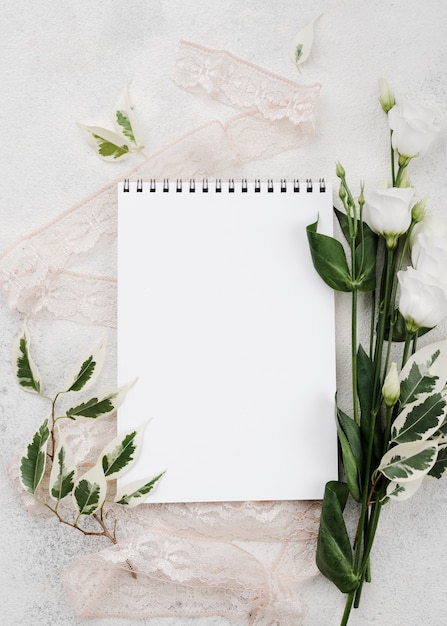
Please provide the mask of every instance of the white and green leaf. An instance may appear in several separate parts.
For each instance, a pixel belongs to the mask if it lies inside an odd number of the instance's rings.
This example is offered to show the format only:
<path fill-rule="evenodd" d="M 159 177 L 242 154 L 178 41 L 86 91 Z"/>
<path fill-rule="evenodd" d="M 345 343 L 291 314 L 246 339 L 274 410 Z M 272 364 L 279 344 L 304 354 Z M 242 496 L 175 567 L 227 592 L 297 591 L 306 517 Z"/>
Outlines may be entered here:
<path fill-rule="evenodd" d="M 84 390 L 93 385 L 100 373 L 104 363 L 105 347 L 105 341 L 101 340 L 98 345 L 75 366 L 69 377 L 65 387 L 67 392 Z"/>
<path fill-rule="evenodd" d="M 447 444 L 441 444 L 437 447 L 439 447 L 438 454 L 436 462 L 430 470 L 428 474 L 433 477 L 439 479 L 443 476 L 447 469 Z"/>
<path fill-rule="evenodd" d="M 20 462 L 20 480 L 25 489 L 31 494 L 35 494 L 45 472 L 47 452 L 47 448 L 50 432 L 48 425 L 48 419 L 46 419 L 34 435 L 32 441 L 28 445 L 25 453 Z"/>
<path fill-rule="evenodd" d="M 134 381 L 113 392 L 101 397 L 93 397 L 88 400 L 68 409 L 66 412 L 66 417 L 73 420 L 80 418 L 94 419 L 108 415 L 118 408 L 122 403 L 127 392 L 134 383 Z"/>
<path fill-rule="evenodd" d="M 388 479 L 395 482 L 402 483 L 418 479 L 427 474 L 436 462 L 438 451 L 438 446 L 436 441 L 430 440 L 399 444 L 388 451 L 383 457 L 378 468 Z"/>
<path fill-rule="evenodd" d="M 402 405 L 414 402 L 420 394 L 441 392 L 446 385 L 447 381 L 447 340 L 433 343 L 420 349 L 411 356 L 402 370 L 399 377 L 401 390 L 400 401 Z"/>
<path fill-rule="evenodd" d="M 314 36 L 314 25 L 321 15 L 319 15 L 309 23 L 298 31 L 291 44 L 291 48 L 290 50 L 293 61 L 298 69 L 300 70 L 300 66 L 307 60 L 310 55 L 312 49 Z"/>
<path fill-rule="evenodd" d="M 51 497 L 58 501 L 62 500 L 73 491 L 76 468 L 74 456 L 65 439 L 62 434 L 58 431 L 57 444 L 50 475 L 49 486 L 49 490 Z"/>
<path fill-rule="evenodd" d="M 143 435 L 146 424 L 139 428 L 117 436 L 105 447 L 100 456 L 104 473 L 107 480 L 117 479 L 127 472 L 134 463 L 140 452 Z"/>
<path fill-rule="evenodd" d="M 98 463 L 78 479 L 74 486 L 73 493 L 73 498 L 77 509 L 80 515 L 92 515 L 101 507 L 104 502 L 106 497 L 107 487 L 106 479 L 100 463 Z"/>
<path fill-rule="evenodd" d="M 115 113 L 115 123 L 117 131 L 122 134 L 125 139 L 133 144 L 138 149 L 140 149 L 139 133 L 133 106 L 130 101 L 128 90 L 126 89 L 121 96 L 116 106 Z"/>
<path fill-rule="evenodd" d="M 165 473 L 165 471 L 150 479 L 146 479 L 135 481 L 124 486 L 119 489 L 115 497 L 115 503 L 128 506 L 131 508 L 141 503 L 146 495 L 151 492 L 156 484 Z"/>
<path fill-rule="evenodd" d="M 78 124 L 84 132 L 88 142 L 95 150 L 100 157 L 108 161 L 115 161 L 126 157 L 130 154 L 131 150 L 129 145 L 122 135 L 101 127 Z"/>
<path fill-rule="evenodd" d="M 25 321 L 22 333 L 18 336 L 13 346 L 13 352 L 12 357 L 14 366 L 14 370 L 19 384 L 26 391 L 39 394 L 41 389 L 41 378 L 38 369 L 31 356 L 30 351 L 30 340 Z"/>
<path fill-rule="evenodd" d="M 386 492 L 386 496 L 391 500 L 396 501 L 404 501 L 408 499 L 414 495 L 418 490 L 422 484 L 425 477 L 426 476 L 422 476 L 417 479 L 407 482 L 398 482 L 392 481 L 388 484 Z"/>
<path fill-rule="evenodd" d="M 428 393 L 419 397 L 418 401 L 406 406 L 403 411 L 399 414 L 392 425 L 391 436 L 391 442 L 400 443 L 411 442 L 421 440 L 426 440 L 430 437 L 438 430 L 445 420 L 447 409 L 447 401 L 444 395 L 437 393 Z"/>

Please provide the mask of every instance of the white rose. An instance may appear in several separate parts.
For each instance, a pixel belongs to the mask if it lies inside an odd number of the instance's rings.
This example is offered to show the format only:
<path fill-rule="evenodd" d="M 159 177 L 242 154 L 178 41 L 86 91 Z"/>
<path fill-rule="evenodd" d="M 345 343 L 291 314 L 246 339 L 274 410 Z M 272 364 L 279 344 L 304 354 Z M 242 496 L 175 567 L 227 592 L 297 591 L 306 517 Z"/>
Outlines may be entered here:
<path fill-rule="evenodd" d="M 365 203 L 363 211 L 363 218 L 370 228 L 376 233 L 385 237 L 388 247 L 392 248 L 396 246 L 398 238 L 407 231 L 411 223 L 411 205 L 414 192 L 413 188 L 398 188 L 393 187 L 385 189 L 380 189 L 374 192 L 364 193 Z"/>
<path fill-rule="evenodd" d="M 422 221 L 415 225 L 411 233 L 410 242 L 412 246 L 413 246 L 419 234 L 423 233 L 426 237 L 430 238 L 434 237 L 447 239 L 447 220 L 439 215 L 425 215 Z"/>
<path fill-rule="evenodd" d="M 447 293 L 445 288 L 437 279 L 411 267 L 404 271 L 399 271 L 397 275 L 400 287 L 399 310 L 405 320 L 407 330 L 412 333 L 417 331 L 420 328 L 433 328 L 442 321 L 447 314 Z"/>
<path fill-rule="evenodd" d="M 392 146 L 401 155 L 407 157 L 414 157 L 424 153 L 429 147 L 439 133 L 439 129 L 433 125 L 435 114 L 429 109 L 420 105 L 408 103 L 402 103 L 391 108 L 388 114 L 389 125 L 393 132 L 392 137 Z"/>
<path fill-rule="evenodd" d="M 436 278 L 447 285 L 447 241 L 445 237 L 439 236 L 431 236 L 421 231 L 416 238 L 412 247 L 411 254 L 411 258 L 413 267 L 418 270 Z"/>

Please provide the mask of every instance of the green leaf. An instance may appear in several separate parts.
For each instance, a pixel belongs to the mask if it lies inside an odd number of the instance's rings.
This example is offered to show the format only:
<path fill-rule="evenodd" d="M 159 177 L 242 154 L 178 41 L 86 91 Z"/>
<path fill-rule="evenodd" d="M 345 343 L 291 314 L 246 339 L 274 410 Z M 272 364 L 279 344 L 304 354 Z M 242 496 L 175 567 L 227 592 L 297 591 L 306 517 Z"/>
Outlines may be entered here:
<path fill-rule="evenodd" d="M 410 357 L 399 376 L 401 387 L 400 403 L 403 404 L 414 402 L 420 394 L 432 392 L 441 392 L 447 382 L 447 341 L 443 340 L 423 347 Z"/>
<path fill-rule="evenodd" d="M 140 451 L 143 434 L 145 425 L 141 428 L 133 430 L 123 435 L 119 435 L 115 438 L 105 447 L 100 456 L 104 473 L 107 479 L 117 479 L 123 475 L 127 471 L 128 471 L 135 461 Z"/>
<path fill-rule="evenodd" d="M 360 291 L 366 293 L 374 290 L 376 286 L 376 270 L 377 246 L 378 236 L 374 233 L 364 223 L 363 227 L 364 231 L 364 237 L 363 244 L 359 243 L 356 248 L 355 254 L 356 258 L 356 267 L 360 273 L 357 276 L 357 285 Z"/>
<path fill-rule="evenodd" d="M 336 419 L 337 423 L 337 428 L 341 449 L 343 465 L 349 490 L 353 498 L 359 502 L 362 500 L 362 476 L 363 454 L 360 429 L 353 419 L 352 419 L 337 407 Z"/>
<path fill-rule="evenodd" d="M 361 345 L 359 345 L 357 356 L 357 385 L 361 414 L 360 427 L 363 440 L 366 447 L 370 437 L 373 403 L 374 373 L 374 364 Z M 382 437 L 377 419 L 374 431 L 374 438 L 373 451 L 375 460 L 378 462 L 381 457 L 382 451 Z"/>
<path fill-rule="evenodd" d="M 93 138 L 97 141 L 98 149 L 98 154 L 104 157 L 113 157 L 113 159 L 117 159 L 125 155 L 129 152 L 129 147 L 125 144 L 119 145 L 120 142 L 116 141 L 116 142 L 108 140 L 104 137 L 93 133 Z"/>
<path fill-rule="evenodd" d="M 136 481 L 124 486 L 117 492 L 115 500 L 117 504 L 125 505 L 131 508 L 139 504 L 142 498 L 150 492 L 159 480 L 165 473 L 164 471 L 153 478 Z"/>
<path fill-rule="evenodd" d="M 444 421 L 446 413 L 447 400 L 440 394 L 436 393 L 431 394 L 425 394 L 424 397 L 417 402 L 406 406 L 402 412 L 397 417 L 393 423 L 391 434 L 391 441 L 398 443 L 402 443 L 428 439 L 437 431 Z"/>
<path fill-rule="evenodd" d="M 389 480 L 401 483 L 417 479 L 427 474 L 436 462 L 438 450 L 437 443 L 430 440 L 399 444 L 391 449 L 384 455 L 378 468 Z"/>
<path fill-rule="evenodd" d="M 48 420 L 46 419 L 34 435 L 32 441 L 27 447 L 26 454 L 21 458 L 20 469 L 20 478 L 24 487 L 29 493 L 34 494 L 40 483 L 44 474 L 46 463 L 46 453 L 48 441 L 50 434 L 48 426 Z"/>
<path fill-rule="evenodd" d="M 344 483 L 336 481 L 330 481 L 326 485 L 323 501 L 317 545 L 316 560 L 317 566 L 322 574 L 331 581 L 344 593 L 349 593 L 357 589 L 359 584 L 358 576 L 353 572 L 352 557 L 352 549 L 343 517 L 343 513 L 349 493 L 348 486 Z"/>
<path fill-rule="evenodd" d="M 104 361 L 105 345 L 104 341 L 101 341 L 91 353 L 82 359 L 82 361 L 76 365 L 70 376 L 66 386 L 66 392 L 77 392 L 84 388 L 90 387 L 96 380 L 101 370 Z"/>
<path fill-rule="evenodd" d="M 342 244 L 334 238 L 316 232 L 318 221 L 307 226 L 307 234 L 312 258 L 315 269 L 323 280 L 332 288 L 338 291 L 349 292 L 353 291 L 353 284 L 351 280 L 350 273 L 345 254 Z"/>
<path fill-rule="evenodd" d="M 17 339 L 13 347 L 13 360 L 16 375 L 19 385 L 26 391 L 39 394 L 41 389 L 40 375 L 38 370 L 30 355 L 30 340 L 28 334 L 27 327 L 25 321 L 22 333 Z"/>
<path fill-rule="evenodd" d="M 58 433 L 58 442 L 51 472 L 49 486 L 50 495 L 55 499 L 59 501 L 71 493 L 74 487 L 75 463 L 73 454 L 62 435 Z"/>
<path fill-rule="evenodd" d="M 100 399 L 94 397 L 89 400 L 67 410 L 66 417 L 73 419 L 80 417 L 92 419 L 109 414 L 120 406 L 129 388 L 134 384 L 134 380 L 132 382 L 107 395 Z"/>
<path fill-rule="evenodd" d="M 438 454 L 436 462 L 433 466 L 428 473 L 428 475 L 432 476 L 438 479 L 440 479 L 445 472 L 447 468 L 447 445 L 444 444 L 439 446 Z"/>
<path fill-rule="evenodd" d="M 101 507 L 104 502 L 107 488 L 105 476 L 100 466 L 96 465 L 82 476 L 76 483 L 74 487 L 73 494 L 75 503 L 80 515 L 92 515 Z"/>
<path fill-rule="evenodd" d="M 136 143 L 134 135 L 129 117 L 125 111 L 116 111 L 116 120 L 119 126 L 121 127 L 123 135 L 127 138 L 133 143 Z"/>
<path fill-rule="evenodd" d="M 111 413 L 114 409 L 113 398 L 108 396 L 99 400 L 97 397 L 92 398 L 87 401 L 67 410 L 66 416 L 71 419 L 75 419 L 79 417 L 91 418 L 92 419 Z"/>

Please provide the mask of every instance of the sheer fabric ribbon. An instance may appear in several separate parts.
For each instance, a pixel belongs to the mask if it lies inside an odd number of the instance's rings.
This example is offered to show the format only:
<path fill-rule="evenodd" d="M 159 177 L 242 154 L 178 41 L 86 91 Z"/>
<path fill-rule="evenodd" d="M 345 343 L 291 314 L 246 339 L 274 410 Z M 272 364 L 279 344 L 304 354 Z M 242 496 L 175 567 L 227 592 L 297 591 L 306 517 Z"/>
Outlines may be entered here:
<path fill-rule="evenodd" d="M 314 547 L 321 504 L 314 502 L 270 502 L 266 503 L 230 503 L 167 505 L 142 505 L 129 511 L 116 506 L 113 511 L 126 537 L 119 544 L 79 560 L 62 572 L 63 581 L 77 613 L 80 617 L 101 617 L 220 616 L 253 626 L 300 624 L 302 615 L 299 593 L 299 582 L 315 574 Z M 190 132 L 151 156 L 125 176 L 133 179 L 200 178 L 214 175 L 229 167 L 255 159 L 264 159 L 285 150 L 304 145 L 313 137 L 315 108 L 320 85 L 305 86 L 285 79 L 223 51 L 213 50 L 183 40 L 180 44 L 174 76 L 175 84 L 191 93 L 206 94 L 239 111 L 224 123 L 214 120 Z M 116 278 L 75 272 L 76 261 L 92 250 L 99 251 L 104 244 L 113 244 L 116 238 L 116 180 L 108 185 L 63 213 L 58 218 L 17 242 L 0 257 L 0 286 L 10 307 L 23 315 L 65 319 L 116 327 Z M 115 419 L 67 426 L 65 435 L 80 456 L 81 465 L 88 465 L 114 433 Z M 35 510 L 32 499 L 24 497 L 31 510 Z M 17 480 L 17 466 L 13 466 L 11 473 Z"/>

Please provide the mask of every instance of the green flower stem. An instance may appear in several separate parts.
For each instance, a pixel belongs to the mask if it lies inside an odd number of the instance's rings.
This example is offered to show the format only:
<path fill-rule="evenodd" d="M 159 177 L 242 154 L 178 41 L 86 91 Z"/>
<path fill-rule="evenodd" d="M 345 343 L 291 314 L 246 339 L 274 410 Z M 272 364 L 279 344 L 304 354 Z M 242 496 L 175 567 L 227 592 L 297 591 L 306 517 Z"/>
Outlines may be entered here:
<path fill-rule="evenodd" d="M 391 160 L 391 166 L 392 182 L 392 186 L 394 187 L 396 186 L 395 181 L 396 183 L 395 172 L 395 153 L 394 149 L 392 145 L 392 138 L 393 132 L 394 131 L 390 130 L 390 140 Z"/>
<path fill-rule="evenodd" d="M 352 592 L 350 593 L 349 593 L 346 600 L 345 607 L 340 626 L 345 626 L 348 624 L 349 618 L 354 601 L 356 593 L 357 592 Z"/>
<path fill-rule="evenodd" d="M 404 349 L 402 358 L 401 369 L 402 369 L 407 361 L 409 356 L 410 348 L 412 342 L 414 338 L 414 334 L 410 334 L 408 331 L 406 332 Z"/>

